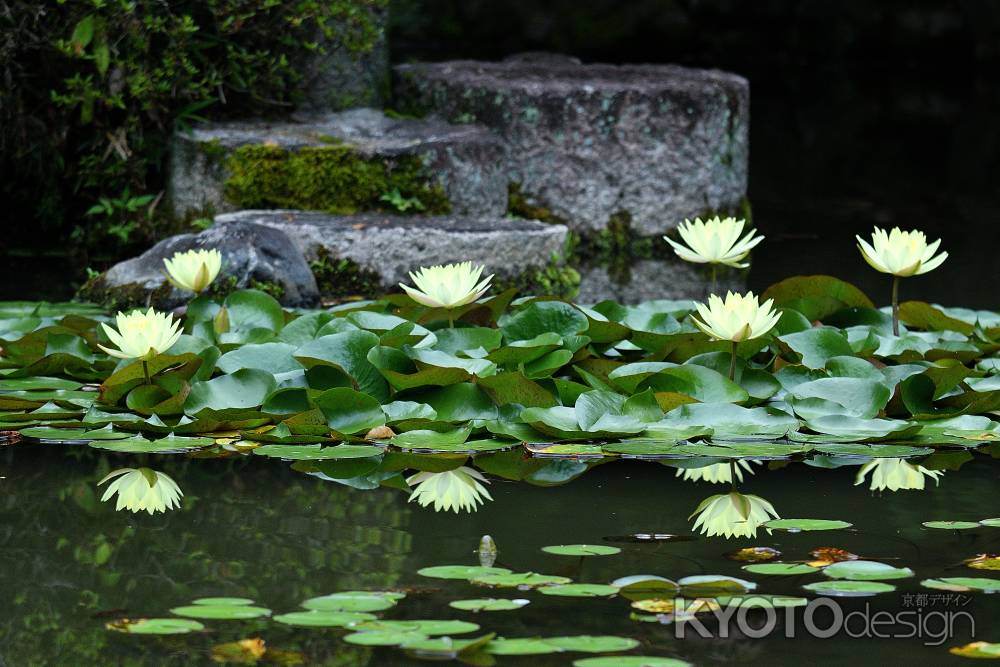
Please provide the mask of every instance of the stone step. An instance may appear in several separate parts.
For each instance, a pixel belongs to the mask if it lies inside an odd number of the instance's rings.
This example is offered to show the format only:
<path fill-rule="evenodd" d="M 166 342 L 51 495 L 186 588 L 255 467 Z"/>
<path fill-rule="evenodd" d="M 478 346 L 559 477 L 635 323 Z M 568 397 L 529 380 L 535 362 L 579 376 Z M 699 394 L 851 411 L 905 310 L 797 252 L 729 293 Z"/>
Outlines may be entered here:
<path fill-rule="evenodd" d="M 626 65 L 582 64 L 571 58 L 541 54 L 527 54 L 500 62 L 459 61 L 397 65 L 394 69 L 396 106 L 419 113 L 431 112 L 453 122 L 481 123 L 495 131 L 508 145 L 507 175 L 533 208 L 544 209 L 578 230 L 592 232 L 605 228 L 612 219 L 629 222 L 633 231 L 641 235 L 659 234 L 686 218 L 710 212 L 735 211 L 740 204 L 747 187 L 749 88 L 745 78 L 725 72 L 666 65 Z"/>
<path fill-rule="evenodd" d="M 375 109 L 356 109 L 348 111 L 296 116 L 287 122 L 251 121 L 209 124 L 174 137 L 168 188 L 168 201 L 177 218 L 210 217 L 216 213 L 251 208 L 289 208 L 323 210 L 340 215 L 376 210 L 401 210 L 415 214 L 503 215 L 507 207 L 507 180 L 503 166 L 504 145 L 489 131 L 477 125 L 451 125 L 441 121 L 390 117 Z"/>
<path fill-rule="evenodd" d="M 372 294 L 396 289 L 398 282 L 409 282 L 408 273 L 422 266 L 468 261 L 486 266 L 486 274 L 495 273 L 499 278 L 511 280 L 558 265 L 566 246 L 569 231 L 565 226 L 529 220 L 479 216 L 408 216 L 377 214 L 338 216 L 323 213 L 288 210 L 245 210 L 216 216 L 216 224 L 247 223 L 281 230 L 312 265 L 322 292 L 339 296 L 362 293 Z M 364 285 L 328 284 L 338 280 L 361 281 Z"/>

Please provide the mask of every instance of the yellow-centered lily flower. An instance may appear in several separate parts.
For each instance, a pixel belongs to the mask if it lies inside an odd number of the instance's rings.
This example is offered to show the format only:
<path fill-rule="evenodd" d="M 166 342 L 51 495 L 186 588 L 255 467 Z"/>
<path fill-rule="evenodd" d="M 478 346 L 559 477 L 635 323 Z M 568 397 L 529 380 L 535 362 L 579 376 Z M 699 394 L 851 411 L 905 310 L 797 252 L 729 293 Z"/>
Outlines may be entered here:
<path fill-rule="evenodd" d="M 684 244 L 679 243 L 666 236 L 663 237 L 672 247 L 677 255 L 685 261 L 696 263 L 721 264 L 736 268 L 746 268 L 748 264 L 740 261 L 746 258 L 750 251 L 763 240 L 764 236 L 755 236 L 753 228 L 740 238 L 745 226 L 745 220 L 729 217 L 721 219 L 717 216 L 704 221 L 697 217 L 694 221 L 686 220 L 679 225 L 677 230 Z"/>
<path fill-rule="evenodd" d="M 701 318 L 692 317 L 694 324 L 711 338 L 736 343 L 760 337 L 772 329 L 780 318 L 780 314 L 773 310 L 771 298 L 760 305 L 757 297 L 751 292 L 744 295 L 728 292 L 725 300 L 714 294 L 709 296 L 708 305 L 697 303 L 696 308 Z"/>
<path fill-rule="evenodd" d="M 729 462 L 716 463 L 694 468 L 678 468 L 675 477 L 681 477 L 687 481 L 703 481 L 711 483 L 724 483 L 729 484 L 733 482 L 733 475 L 735 471 L 736 481 L 743 482 L 743 471 L 752 475 L 755 471 L 751 468 L 750 463 L 760 464 L 757 460 L 736 459 L 731 467 Z"/>
<path fill-rule="evenodd" d="M 163 512 L 180 506 L 179 499 L 183 494 L 174 480 L 164 473 L 145 468 L 123 468 L 111 472 L 98 482 L 98 486 L 113 480 L 104 493 L 100 501 L 106 501 L 117 494 L 116 510 L 126 509 L 137 513 L 144 510 L 151 515 L 157 512 Z"/>
<path fill-rule="evenodd" d="M 708 536 L 721 535 L 727 537 L 755 537 L 758 527 L 766 522 L 779 517 L 772 505 L 766 500 L 758 496 L 734 492 L 712 496 L 704 500 L 696 509 L 688 519 L 698 515 L 693 528 Z"/>
<path fill-rule="evenodd" d="M 150 307 L 146 313 L 136 310 L 128 314 L 119 311 L 116 319 L 117 331 L 103 322 L 102 327 L 110 340 L 118 349 L 110 348 L 99 344 L 99 347 L 110 355 L 118 358 L 148 361 L 158 354 L 165 352 L 176 343 L 181 334 L 180 321 L 174 321 L 170 314 L 157 312 Z"/>
<path fill-rule="evenodd" d="M 862 466 L 857 473 L 855 485 L 863 484 L 869 472 L 871 472 L 870 491 L 924 490 L 927 477 L 933 479 L 937 484 L 944 471 L 932 470 L 910 463 L 902 458 L 876 458 Z"/>
<path fill-rule="evenodd" d="M 222 260 L 222 255 L 217 249 L 207 250 L 201 249 L 175 253 L 171 258 L 162 260 L 166 268 L 168 281 L 176 287 L 199 293 L 211 284 L 220 272 Z"/>
<path fill-rule="evenodd" d="M 480 277 L 484 269 L 482 265 L 474 266 L 468 261 L 463 263 L 422 267 L 415 273 L 409 274 L 416 288 L 400 283 L 400 287 L 414 300 L 426 306 L 453 309 L 473 302 L 482 296 L 489 288 L 493 274 L 481 281 Z"/>
<path fill-rule="evenodd" d="M 476 469 L 465 466 L 443 472 L 420 472 L 408 478 L 407 482 L 413 489 L 409 500 L 418 502 L 423 508 L 433 504 L 435 511 L 453 511 L 457 513 L 461 510 L 472 512 L 477 510 L 483 499 L 493 500 L 488 491 L 480 482 L 488 484 L 488 480 Z"/>
<path fill-rule="evenodd" d="M 920 231 L 902 231 L 897 227 L 888 232 L 875 226 L 870 244 L 857 235 L 858 247 L 867 263 L 880 272 L 902 277 L 924 274 L 940 266 L 948 257 L 947 251 L 935 255 L 941 243 L 940 239 L 928 244 L 925 234 Z"/>

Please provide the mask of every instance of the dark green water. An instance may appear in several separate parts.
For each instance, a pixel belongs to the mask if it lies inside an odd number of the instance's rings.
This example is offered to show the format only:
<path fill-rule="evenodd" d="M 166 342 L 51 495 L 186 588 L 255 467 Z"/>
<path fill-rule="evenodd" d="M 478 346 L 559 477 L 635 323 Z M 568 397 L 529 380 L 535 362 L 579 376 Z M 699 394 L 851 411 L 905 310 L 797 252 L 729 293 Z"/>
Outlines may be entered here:
<path fill-rule="evenodd" d="M 800 610 L 795 638 L 784 638 L 785 621 L 767 639 L 675 637 L 673 626 L 631 620 L 628 600 L 560 598 L 510 590 L 484 591 L 466 582 L 423 578 L 415 571 L 429 565 L 479 563 L 475 551 L 481 534 L 492 534 L 500 549 L 497 565 L 603 583 L 628 574 L 657 574 L 673 579 L 696 574 L 726 574 L 758 582 L 757 592 L 806 595 L 800 585 L 826 579 L 820 574 L 785 577 L 748 574 L 722 554 L 742 546 L 772 546 L 788 561 L 808 559 L 811 548 L 830 546 L 917 571 L 915 578 L 896 580 L 897 592 L 843 601 L 844 612 L 866 607 L 894 612 L 917 609 L 914 593 L 939 594 L 919 586 L 926 577 L 992 575 L 962 566 L 962 558 L 1000 550 L 1000 529 L 986 527 L 962 532 L 926 529 L 920 523 L 931 519 L 978 520 L 1000 514 L 995 498 L 1000 464 L 982 454 L 923 490 L 877 494 L 854 484 L 855 466 L 827 470 L 796 463 L 770 470 L 759 465 L 740 490 L 766 497 L 783 517 L 841 518 L 855 524 L 851 530 L 792 534 L 759 530 L 757 539 L 699 538 L 683 541 L 623 545 L 619 555 L 581 560 L 540 553 L 541 546 L 564 543 L 606 543 L 605 538 L 643 532 L 692 535 L 688 516 L 703 498 L 724 490 L 723 486 L 677 479 L 674 469 L 654 462 L 617 462 L 597 467 L 566 485 L 545 488 L 495 479 L 489 487 L 494 499 L 472 515 L 436 513 L 408 502 L 406 493 L 390 489 L 360 491 L 299 473 L 280 462 L 252 457 L 223 460 L 190 460 L 162 455 L 147 463 L 171 475 L 185 492 L 183 508 L 154 516 L 115 512 L 112 504 L 98 502 L 96 482 L 111 468 L 137 465 L 133 457 L 102 454 L 86 448 L 20 444 L 0 449 L 0 586 L 6 606 L 0 624 L 0 665 L 211 665 L 210 648 L 217 643 L 261 636 L 270 647 L 301 651 L 309 665 L 423 665 L 395 649 L 371 649 L 346 645 L 337 629 L 290 628 L 273 621 L 205 621 L 209 633 L 161 638 L 123 635 L 104 629 L 105 621 L 124 616 L 169 616 L 169 609 L 201 596 L 247 596 L 279 613 L 293 610 L 307 597 L 357 588 L 416 587 L 385 618 L 450 618 L 471 620 L 508 638 L 566 634 L 618 634 L 642 641 L 634 653 L 679 657 L 695 664 L 939 665 L 965 663 L 946 649 L 972 640 L 967 621 L 956 621 L 956 633 L 938 646 L 924 646 L 925 639 L 853 639 L 842 633 L 830 639 L 812 639 L 802 630 Z M 993 620 L 1000 609 L 998 597 L 964 594 L 969 603 L 949 609 L 971 612 L 978 640 L 1000 640 Z M 532 603 L 519 611 L 473 614 L 448 608 L 448 600 L 488 596 L 529 598 Z M 497 665 L 567 665 L 584 654 L 566 653 L 552 656 L 496 657 Z M 947 610 L 928 600 L 922 611 Z"/>

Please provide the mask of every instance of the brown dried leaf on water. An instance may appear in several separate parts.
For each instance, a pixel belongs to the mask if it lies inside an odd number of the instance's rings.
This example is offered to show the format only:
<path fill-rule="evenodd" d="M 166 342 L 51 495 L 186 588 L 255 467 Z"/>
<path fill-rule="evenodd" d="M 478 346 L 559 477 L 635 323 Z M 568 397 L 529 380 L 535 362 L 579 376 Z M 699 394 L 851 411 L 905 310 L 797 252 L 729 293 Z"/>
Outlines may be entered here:
<path fill-rule="evenodd" d="M 768 562 L 776 559 L 781 556 L 781 552 L 776 549 L 769 547 L 747 547 L 729 552 L 723 555 L 728 559 L 740 562 L 757 563 Z"/>
<path fill-rule="evenodd" d="M 807 561 L 806 564 L 815 567 L 824 567 L 833 563 L 851 560 L 858 560 L 859 556 L 843 549 L 831 547 L 818 547 L 809 552 L 813 559 L 812 561 Z"/>
<path fill-rule="evenodd" d="M 263 664 L 290 667 L 305 664 L 304 656 L 300 652 L 268 648 L 263 639 L 256 637 L 219 644 L 213 647 L 211 651 L 211 657 L 212 661 L 220 664 L 251 665 Z"/>
<path fill-rule="evenodd" d="M 1000 658 L 1000 644 L 992 643 L 982 641 L 978 641 L 964 645 L 949 648 L 949 653 L 959 656 L 969 658 L 992 659 Z"/>
<path fill-rule="evenodd" d="M 378 440 L 393 438 L 396 434 L 393 429 L 386 425 L 382 425 L 371 429 L 366 434 L 364 438 L 366 440 Z"/>
<path fill-rule="evenodd" d="M 983 553 L 967 559 L 962 562 L 967 566 L 973 569 L 984 570 L 1000 570 L 1000 555 L 996 554 L 987 554 Z"/>

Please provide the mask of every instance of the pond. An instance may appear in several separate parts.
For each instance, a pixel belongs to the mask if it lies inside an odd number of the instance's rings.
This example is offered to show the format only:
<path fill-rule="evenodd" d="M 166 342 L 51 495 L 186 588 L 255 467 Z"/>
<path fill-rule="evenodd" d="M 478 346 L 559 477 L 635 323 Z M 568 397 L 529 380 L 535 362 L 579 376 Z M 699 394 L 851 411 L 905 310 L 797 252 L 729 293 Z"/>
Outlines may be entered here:
<path fill-rule="evenodd" d="M 701 304 L 660 299 L 630 307 L 607 301 L 590 306 L 485 289 L 463 266 L 423 274 L 417 291 L 315 311 L 288 311 L 260 290 L 194 296 L 176 315 L 142 311 L 115 317 L 87 304 L 0 303 L 0 475 L 4 490 L 0 584 L 13 602 L 0 628 L 0 656 L 6 664 L 247 664 L 404 665 L 446 660 L 475 665 L 671 665 L 807 661 L 937 664 L 999 654 L 991 634 L 1000 577 L 1000 512 L 993 501 L 1000 457 L 1000 314 L 904 300 L 894 315 L 847 282 L 825 276 L 791 277 L 768 287 L 760 304 L 753 295 Z M 195 263 L 170 275 L 200 291 L 215 277 Z M 470 283 L 468 303 L 440 306 L 438 286 Z"/>
<path fill-rule="evenodd" d="M 105 623 L 121 617 L 161 617 L 199 597 L 244 596 L 280 614 L 295 611 L 303 600 L 338 591 L 394 588 L 407 596 L 380 616 L 391 619 L 457 619 L 481 625 L 470 637 L 493 631 L 507 638 L 588 634 L 635 638 L 640 646 L 628 653 L 675 657 L 699 665 L 725 663 L 793 665 L 823 659 L 824 664 L 960 664 L 946 649 L 971 641 L 968 619 L 956 617 L 952 636 L 942 640 L 942 613 L 969 612 L 979 638 L 988 636 L 1000 607 L 997 597 L 926 589 L 919 582 L 929 578 L 990 576 L 962 564 L 963 559 L 1000 550 L 1000 529 L 940 530 L 922 526 L 929 519 L 978 521 L 996 512 L 997 461 L 981 454 L 918 490 L 871 492 L 867 482 L 856 486 L 857 464 L 834 468 L 784 462 L 756 465 L 739 488 L 767 498 L 783 516 L 825 516 L 850 520 L 852 528 L 817 532 L 760 531 L 755 540 L 698 537 L 687 517 L 704 497 L 726 490 L 719 485 L 676 478 L 674 469 L 659 462 L 617 462 L 598 466 L 566 483 L 573 467 L 554 461 L 534 474 L 545 486 L 495 479 L 488 489 L 493 498 L 474 513 L 438 513 L 407 502 L 407 493 L 394 489 L 360 490 L 308 476 L 261 457 L 200 461 L 161 456 L 147 462 L 170 474 L 185 492 L 183 508 L 165 515 L 130 514 L 98 502 L 95 482 L 113 467 L 135 464 L 127 456 L 68 445 L 9 446 L 0 453 L 5 489 L 2 514 L 0 587 L 11 602 L 0 629 L 3 664 L 210 664 L 213 646 L 248 638 L 263 638 L 267 647 L 301 654 L 306 664 L 367 665 L 424 664 L 395 648 L 356 647 L 341 640 L 348 630 L 291 627 L 274 620 L 203 620 L 211 632 L 162 637 L 131 636 L 105 630 Z M 686 638 L 675 639 L 675 626 L 630 606 L 630 599 L 563 597 L 513 589 L 486 589 L 461 581 L 420 576 L 420 568 L 447 564 L 480 565 L 477 547 L 483 534 L 491 534 L 498 548 L 496 566 L 568 577 L 577 582 L 604 583 L 632 574 L 654 574 L 675 580 L 694 575 L 724 575 L 757 582 L 756 593 L 812 597 L 802 585 L 835 580 L 818 573 L 780 576 L 749 573 L 725 554 L 749 546 L 777 548 L 783 561 L 809 561 L 811 550 L 830 546 L 916 573 L 890 582 L 897 590 L 866 598 L 834 598 L 844 611 L 922 612 L 928 620 L 920 638 L 852 639 L 844 631 L 825 639 L 811 637 L 805 628 L 803 608 L 782 609 L 776 629 L 762 640 L 744 635 L 733 618 L 728 638 L 718 637 L 719 621 L 704 620 L 713 637 L 702 638 L 689 627 Z M 450 601 L 485 597 L 528 599 L 530 603 L 517 610 L 473 613 L 449 608 Z M 580 558 L 542 553 L 542 546 L 577 543 L 619 547 L 620 554 Z M 499 665 L 565 665 L 591 654 L 570 653 L 495 657 Z M 816 613 L 816 626 L 827 629 L 834 619 L 828 610 Z M 750 622 L 760 628 L 768 618 L 759 610 Z M 629 535 L 664 534 L 658 541 Z M 857 618 L 851 628 L 858 635 L 864 626 Z"/>

